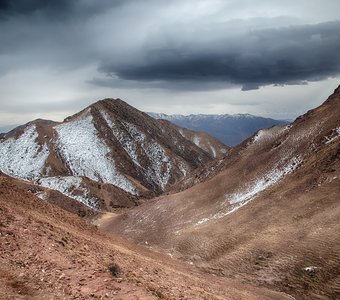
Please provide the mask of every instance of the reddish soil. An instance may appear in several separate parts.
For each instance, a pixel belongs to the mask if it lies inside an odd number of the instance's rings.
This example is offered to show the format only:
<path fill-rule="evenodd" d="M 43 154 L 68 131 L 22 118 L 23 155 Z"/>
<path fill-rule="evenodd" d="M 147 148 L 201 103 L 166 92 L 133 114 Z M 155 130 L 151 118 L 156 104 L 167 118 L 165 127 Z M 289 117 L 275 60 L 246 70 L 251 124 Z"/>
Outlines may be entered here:
<path fill-rule="evenodd" d="M 129 243 L 116 236 L 106 236 L 98 231 L 96 227 L 78 217 L 34 196 L 31 192 L 27 192 L 18 181 L 0 174 L 0 299 L 7 299 L 290 299 L 284 294 L 257 288 L 234 281 L 205 274 L 185 263 L 173 260 L 168 257 Z"/>
<path fill-rule="evenodd" d="M 300 117 L 288 128 L 275 127 L 264 131 L 231 150 L 224 159 L 204 167 L 176 186 L 171 194 L 147 201 L 138 207 L 126 210 L 119 214 L 102 214 L 95 222 L 107 235 L 78 215 L 92 218 L 91 213 L 81 205 L 74 206 L 69 199 L 50 194 L 51 203 L 35 197 L 34 186 L 0 174 L 0 299 L 293 299 L 340 299 L 340 202 L 340 87 L 324 104 Z M 231 213 L 214 218 L 232 207 L 228 197 L 246 192 L 260 178 L 271 179 L 266 177 L 272 170 L 281 169 L 294 158 L 302 158 L 293 163 L 294 169 L 282 179 L 254 196 L 253 200 Z M 135 201 L 104 186 L 87 182 L 92 192 L 100 194 L 103 199 L 103 207 L 118 207 L 122 202 L 134 205 Z M 142 124 L 145 117 L 118 100 L 110 109 L 113 116 Z M 168 143 L 153 120 L 142 130 L 160 138 L 163 144 Z M 197 157 L 190 155 L 192 149 L 199 153 L 193 144 L 182 155 L 196 168 L 199 164 Z M 97 109 L 111 105 L 106 99 L 93 106 L 94 118 L 99 118 Z M 110 194 L 117 198 L 123 198 L 123 202 L 113 201 Z M 173 151 L 177 148 L 168 144 L 167 150 Z"/>
<path fill-rule="evenodd" d="M 276 127 L 263 131 L 261 139 L 254 136 L 235 149 L 231 150 L 226 158 L 214 167 L 210 165 L 211 175 L 199 177 L 199 170 L 188 184 L 190 186 L 194 181 L 203 182 L 181 192 L 162 196 L 131 210 L 124 214 L 107 219 L 102 226 L 103 230 L 121 234 L 137 243 L 147 243 L 152 248 L 191 263 L 205 271 L 223 277 L 233 278 L 258 286 L 263 286 L 290 294 L 298 299 L 340 299 L 340 226 L 339 222 L 340 210 L 340 137 L 338 131 L 340 127 L 340 86 L 324 104 L 300 117 L 287 129 Z M 242 195 L 260 178 L 265 178 L 272 170 L 282 168 L 284 163 L 295 158 L 302 158 L 293 166 L 297 168 L 279 181 L 256 195 L 252 201 L 232 213 L 219 217 L 218 214 L 231 208 L 228 195 Z"/>

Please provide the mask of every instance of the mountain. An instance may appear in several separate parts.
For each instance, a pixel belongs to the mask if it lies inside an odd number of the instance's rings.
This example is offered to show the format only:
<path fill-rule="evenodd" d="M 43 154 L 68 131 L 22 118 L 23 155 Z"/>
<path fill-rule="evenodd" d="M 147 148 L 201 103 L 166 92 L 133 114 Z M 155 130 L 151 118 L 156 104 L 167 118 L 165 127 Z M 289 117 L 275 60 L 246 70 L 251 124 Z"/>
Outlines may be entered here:
<path fill-rule="evenodd" d="M 163 125 L 171 128 L 175 131 L 177 131 L 186 139 L 193 143 L 198 147 L 208 153 L 211 157 L 216 158 L 223 158 L 231 148 L 222 143 L 218 140 L 205 132 L 199 131 L 194 131 L 184 128 L 178 126 L 166 120 L 158 119 L 159 123 Z"/>
<path fill-rule="evenodd" d="M 201 143 L 194 143 L 189 139 L 197 133 L 185 132 L 190 138 L 185 137 L 181 128 L 167 122 L 156 120 L 132 107 L 120 99 L 106 99 L 99 101 L 78 113 L 67 118 L 61 123 L 39 119 L 18 127 L 6 134 L 0 136 L 0 170 L 6 174 L 20 178 L 33 181 L 40 186 L 56 190 L 94 209 L 109 209 L 113 207 L 125 207 L 134 206 L 141 197 L 149 197 L 160 194 L 173 184 L 196 168 L 226 154 L 229 148 L 208 135 L 196 134 Z M 205 148 L 209 144 L 209 149 Z"/>
<path fill-rule="evenodd" d="M 167 120 L 179 126 L 196 131 L 203 131 L 223 142 L 225 145 L 234 146 L 240 143 L 261 129 L 268 128 L 277 125 L 286 125 L 290 122 L 283 120 L 278 120 L 256 116 L 248 114 L 237 114 L 233 115 L 225 114 L 218 115 L 200 114 L 197 115 L 193 114 L 185 116 L 186 115 L 170 115 L 159 113 L 155 113 L 149 112 L 148 114 L 154 118 Z"/>
<path fill-rule="evenodd" d="M 8 125 L 6 126 L 0 126 L 0 134 L 2 133 L 6 133 L 18 126 L 19 125 Z"/>
<path fill-rule="evenodd" d="M 233 278 L 259 286 L 264 286 L 289 294 L 298 299 L 337 299 L 340 294 L 339 276 L 340 264 L 340 226 L 339 222 L 340 210 L 340 86 L 330 97 L 319 107 L 296 119 L 291 125 L 279 126 L 261 130 L 229 152 L 225 158 L 210 164 L 212 175 L 198 179 L 198 184 L 180 192 L 162 196 L 120 215 L 103 221 L 100 227 L 108 232 L 118 232 L 128 238 L 174 257 L 195 265 L 204 271 L 223 277 Z"/>
<path fill-rule="evenodd" d="M 289 296 L 262 288 L 257 288 L 231 280 L 216 277 L 199 271 L 192 266 L 174 261 L 170 257 L 151 252 L 144 248 L 129 243 L 118 237 L 108 237 L 88 222 L 54 205 L 48 201 L 43 201 L 25 188 L 26 183 L 0 173 L 0 299 L 120 299 L 124 300 L 137 299 L 145 300 L 162 299 L 240 299 L 244 298 L 258 300 L 282 299 L 287 300 Z"/>

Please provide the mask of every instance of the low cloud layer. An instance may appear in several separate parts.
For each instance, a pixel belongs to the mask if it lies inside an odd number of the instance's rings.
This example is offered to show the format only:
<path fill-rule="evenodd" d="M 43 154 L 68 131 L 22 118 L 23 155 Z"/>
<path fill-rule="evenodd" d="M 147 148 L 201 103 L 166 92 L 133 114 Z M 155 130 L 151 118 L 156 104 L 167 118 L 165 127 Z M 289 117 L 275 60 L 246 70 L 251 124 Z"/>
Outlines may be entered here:
<path fill-rule="evenodd" d="M 220 95 L 208 100 L 219 109 L 231 108 L 229 104 L 239 101 L 242 106 L 243 94 L 234 94 L 236 88 L 239 92 L 274 86 L 291 86 L 321 82 L 340 77 L 340 19 L 338 15 L 340 2 L 331 0 L 306 0 L 298 1 L 288 0 L 283 3 L 267 0 L 257 2 L 248 0 L 173 0 L 169 1 L 155 0 L 106 0 L 98 1 L 86 0 L 62 1 L 44 0 L 5 0 L 0 2 L 0 79 L 1 103 L 12 103 L 2 106 L 0 113 L 14 112 L 16 106 L 20 106 L 23 111 L 29 111 L 33 103 L 44 109 L 60 107 L 60 103 L 69 103 L 70 112 L 76 110 L 85 95 L 95 98 L 83 100 L 86 104 L 104 95 L 112 97 L 130 97 L 136 104 L 141 98 L 139 108 L 143 109 L 143 101 L 148 104 L 147 110 L 152 110 L 152 102 L 141 99 L 154 99 L 155 110 L 168 109 L 169 99 L 178 98 L 184 106 L 185 99 L 204 97 L 203 92 Z M 246 100 L 259 106 L 261 94 L 254 94 L 254 99 Z M 220 104 L 223 90 L 226 107 Z"/>

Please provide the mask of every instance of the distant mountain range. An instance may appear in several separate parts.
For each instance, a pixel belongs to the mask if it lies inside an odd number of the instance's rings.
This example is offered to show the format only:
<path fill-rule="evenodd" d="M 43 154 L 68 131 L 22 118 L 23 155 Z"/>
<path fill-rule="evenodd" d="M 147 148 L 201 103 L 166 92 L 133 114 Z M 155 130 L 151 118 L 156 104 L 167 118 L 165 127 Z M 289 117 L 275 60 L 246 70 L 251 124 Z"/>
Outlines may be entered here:
<path fill-rule="evenodd" d="M 236 115 L 224 114 L 220 115 L 208 114 L 174 115 L 170 115 L 159 113 L 148 112 L 148 114 L 154 118 L 167 120 L 179 126 L 197 131 L 203 131 L 213 136 L 228 146 L 235 146 L 254 134 L 256 132 L 261 129 L 268 128 L 277 125 L 285 125 L 291 122 L 284 120 L 279 120 L 246 114 L 234 114 Z"/>
<path fill-rule="evenodd" d="M 20 125 L 3 125 L 5 126 L 0 126 L 0 133 L 6 133 L 18 126 Z"/>

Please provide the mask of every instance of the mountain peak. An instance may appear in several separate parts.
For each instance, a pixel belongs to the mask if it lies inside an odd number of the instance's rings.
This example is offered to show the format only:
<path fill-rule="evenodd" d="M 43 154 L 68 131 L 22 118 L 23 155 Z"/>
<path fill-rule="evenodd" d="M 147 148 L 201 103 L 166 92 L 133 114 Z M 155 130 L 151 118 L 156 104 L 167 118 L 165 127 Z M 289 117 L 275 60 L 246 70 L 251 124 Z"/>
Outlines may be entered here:
<path fill-rule="evenodd" d="M 36 181 L 39 185 L 58 190 L 95 209 L 122 206 L 126 207 L 136 204 L 137 197 L 148 197 L 159 194 L 196 168 L 223 155 L 228 151 L 228 147 L 220 143 L 215 142 L 212 137 L 202 135 L 192 139 L 186 137 L 177 126 L 163 123 L 136 109 L 120 99 L 107 98 L 98 101 L 60 123 L 43 120 L 36 120 L 17 128 L 13 134 L 6 136 L 1 136 L 0 147 L 0 169 L 7 174 L 21 178 Z M 112 203 L 103 203 L 105 198 L 110 199 Z M 76 195 L 77 191 L 83 191 L 83 196 Z M 101 185 L 105 186 L 105 194 L 101 189 Z"/>
<path fill-rule="evenodd" d="M 107 107 L 114 107 L 122 109 L 127 108 L 133 109 L 137 110 L 136 109 L 123 100 L 119 98 L 106 98 L 99 100 L 89 106 L 90 107 L 98 108 Z"/>
<path fill-rule="evenodd" d="M 89 106 L 96 106 L 104 103 L 112 105 L 112 104 L 115 105 L 120 105 L 129 106 L 129 104 L 121 99 L 119 98 L 105 98 L 100 100 L 99 100 L 94 103 L 91 105 Z"/>
<path fill-rule="evenodd" d="M 65 118 L 63 122 L 68 122 L 78 118 L 84 117 L 86 116 L 95 114 L 95 112 L 99 112 L 104 111 L 110 112 L 111 114 L 115 114 L 119 115 L 123 112 L 125 111 L 129 111 L 129 113 L 134 112 L 138 112 L 138 110 L 130 105 L 126 102 L 119 98 L 103 98 L 105 99 L 98 100 L 95 102 L 91 104 L 79 112 Z"/>
<path fill-rule="evenodd" d="M 113 99 L 115 98 L 105 98 L 103 99 L 98 101 L 89 106 L 90 110 L 94 110 L 94 112 L 96 112 L 100 113 L 104 111 L 119 118 L 130 120 L 134 122 L 139 122 L 137 121 L 149 116 L 144 113 L 140 111 L 123 100 L 119 98 Z M 152 120 L 147 120 L 150 121 Z"/>

